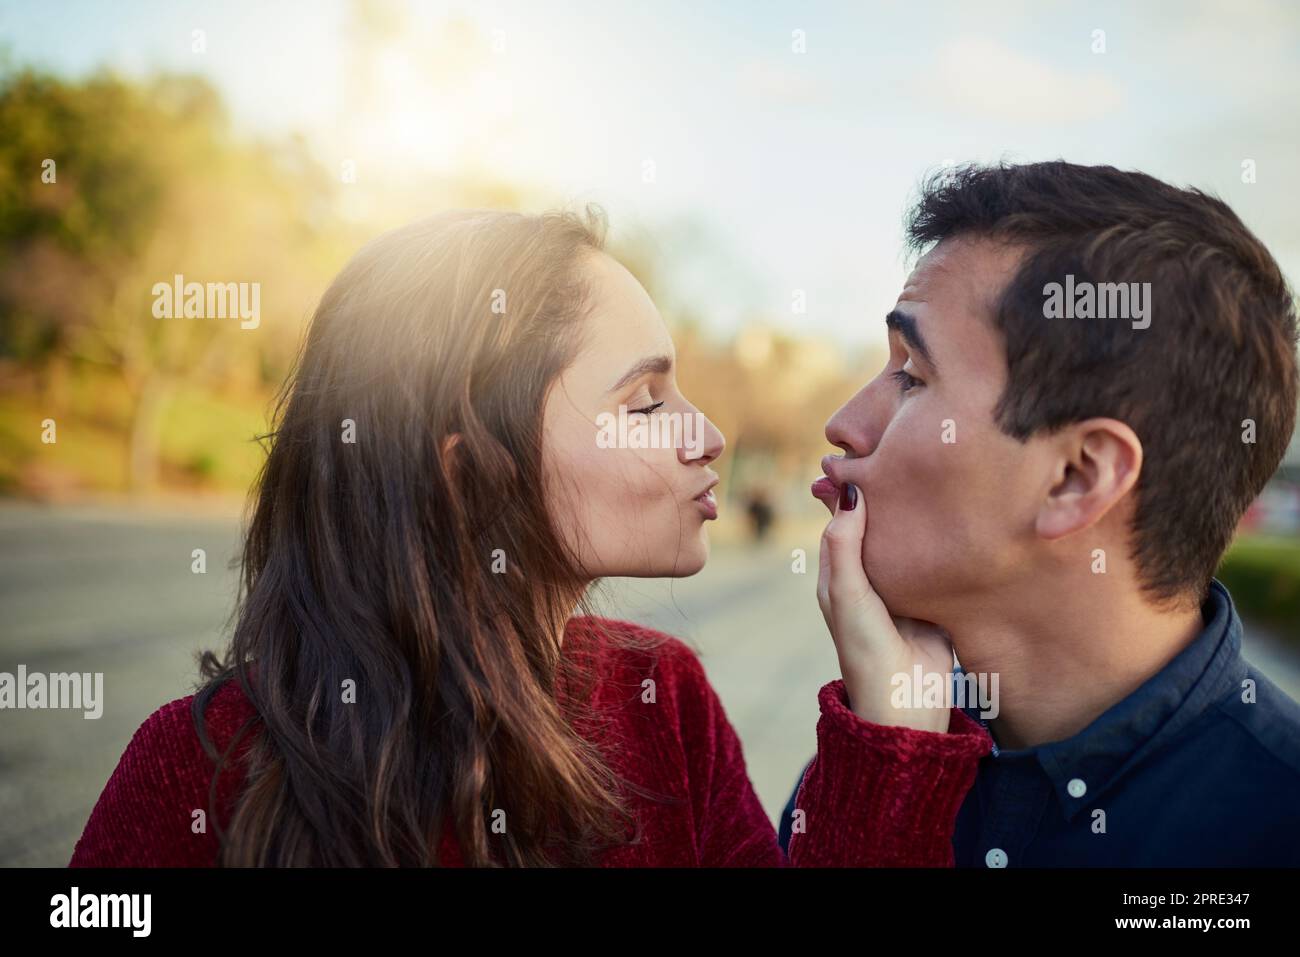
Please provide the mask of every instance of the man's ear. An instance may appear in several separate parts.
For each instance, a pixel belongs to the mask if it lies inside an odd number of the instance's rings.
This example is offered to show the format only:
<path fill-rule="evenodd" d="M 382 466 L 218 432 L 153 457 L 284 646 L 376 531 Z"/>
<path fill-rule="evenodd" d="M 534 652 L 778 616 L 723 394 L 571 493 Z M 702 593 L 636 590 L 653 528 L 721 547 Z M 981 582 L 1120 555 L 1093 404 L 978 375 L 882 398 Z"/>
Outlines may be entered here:
<path fill-rule="evenodd" d="M 1037 515 L 1036 532 L 1043 539 L 1054 540 L 1087 528 L 1099 521 L 1133 488 L 1139 476 L 1143 455 L 1141 442 L 1130 427 L 1119 421 L 1107 418 L 1095 418 L 1071 424 L 1052 438 L 1058 453 L 1057 475 Z"/>

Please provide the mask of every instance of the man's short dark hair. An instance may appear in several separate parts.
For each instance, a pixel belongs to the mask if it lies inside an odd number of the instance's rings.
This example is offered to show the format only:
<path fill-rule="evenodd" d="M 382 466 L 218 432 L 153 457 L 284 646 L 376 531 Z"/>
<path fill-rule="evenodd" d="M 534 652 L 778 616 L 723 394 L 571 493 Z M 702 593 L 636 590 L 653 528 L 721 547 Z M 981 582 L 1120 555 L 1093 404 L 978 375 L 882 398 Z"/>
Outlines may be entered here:
<path fill-rule="evenodd" d="M 924 185 L 906 224 L 909 243 L 916 252 L 959 234 L 1023 245 L 1026 255 L 993 309 L 994 324 L 1004 338 L 1009 380 L 994 413 L 999 427 L 1019 440 L 1092 417 L 1111 417 L 1129 424 L 1143 444 L 1144 459 L 1137 486 L 1130 545 L 1144 588 L 1158 599 L 1202 598 L 1244 512 L 1276 469 L 1293 434 L 1297 397 L 1297 321 L 1294 297 L 1278 265 L 1262 243 L 1223 201 L 1196 189 L 1181 189 L 1142 173 L 1058 161 L 1019 165 L 967 166 L 934 174 Z M 1121 318 L 1046 318 L 1049 283 L 1065 284 L 1068 275 L 1074 283 L 1150 283 L 1149 327 Z"/>

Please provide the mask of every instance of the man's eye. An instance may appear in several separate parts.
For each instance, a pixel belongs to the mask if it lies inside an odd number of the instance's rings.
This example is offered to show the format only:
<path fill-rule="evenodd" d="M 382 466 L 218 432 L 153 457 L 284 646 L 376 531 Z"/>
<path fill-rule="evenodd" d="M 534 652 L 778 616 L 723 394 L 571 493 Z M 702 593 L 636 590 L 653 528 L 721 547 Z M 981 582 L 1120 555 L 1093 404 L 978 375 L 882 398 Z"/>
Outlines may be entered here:
<path fill-rule="evenodd" d="M 630 409 L 629 412 L 636 414 L 644 414 L 648 415 L 656 410 L 665 403 L 661 401 L 653 404 L 647 407 L 638 409 Z"/>
<path fill-rule="evenodd" d="M 905 393 L 909 391 L 915 387 L 923 384 L 920 380 L 901 369 L 892 373 L 892 378 L 899 383 L 900 392 Z"/>

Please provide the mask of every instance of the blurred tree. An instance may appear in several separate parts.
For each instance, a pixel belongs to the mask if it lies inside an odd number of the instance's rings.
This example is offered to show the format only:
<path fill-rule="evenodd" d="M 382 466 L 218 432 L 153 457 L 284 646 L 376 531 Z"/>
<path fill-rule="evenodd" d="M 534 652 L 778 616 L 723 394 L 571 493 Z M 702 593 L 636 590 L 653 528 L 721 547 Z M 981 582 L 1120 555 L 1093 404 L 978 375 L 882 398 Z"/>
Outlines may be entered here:
<path fill-rule="evenodd" d="M 146 489 L 157 481 L 159 422 L 166 400 L 177 384 L 226 379 L 243 367 L 259 377 L 288 363 L 304 317 L 284 307 L 309 301 L 332 270 L 341 238 L 332 234 L 322 213 L 333 185 L 296 139 L 276 146 L 234 140 L 218 94 L 202 78 L 164 74 L 140 86 L 105 72 L 74 82 L 25 69 L 0 76 L 0 249 L 0 353 L 39 370 L 46 401 L 57 411 L 63 402 L 59 382 L 80 363 L 99 363 L 117 372 L 129 397 L 129 487 Z M 241 329 L 237 319 L 155 319 L 152 288 L 178 274 L 197 282 L 260 282 L 263 318 L 257 329 Z"/>

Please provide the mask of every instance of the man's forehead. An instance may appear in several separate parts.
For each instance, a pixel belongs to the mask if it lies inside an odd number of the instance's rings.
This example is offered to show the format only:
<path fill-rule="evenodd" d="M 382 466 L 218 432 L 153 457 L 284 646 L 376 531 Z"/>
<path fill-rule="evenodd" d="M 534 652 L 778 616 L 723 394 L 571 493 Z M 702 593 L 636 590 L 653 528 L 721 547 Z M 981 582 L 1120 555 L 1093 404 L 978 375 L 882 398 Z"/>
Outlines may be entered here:
<path fill-rule="evenodd" d="M 918 261 L 900 294 L 896 310 L 911 317 L 916 333 L 925 340 L 936 368 L 942 368 L 950 380 L 980 382 L 980 388 L 999 388 L 1005 377 L 1005 357 L 1001 336 L 992 320 L 998 299 L 1021 262 L 1025 249 L 978 238 L 955 237 L 942 241 Z"/>
<path fill-rule="evenodd" d="M 1022 248 L 980 237 L 957 236 L 944 239 L 921 257 L 905 281 L 899 302 L 933 302 L 941 299 L 948 305 L 964 304 L 971 312 L 982 313 L 990 309 L 1013 274 L 1023 255 Z"/>

